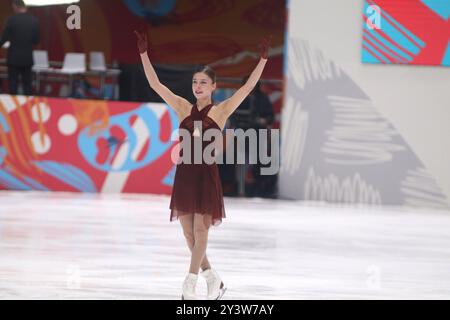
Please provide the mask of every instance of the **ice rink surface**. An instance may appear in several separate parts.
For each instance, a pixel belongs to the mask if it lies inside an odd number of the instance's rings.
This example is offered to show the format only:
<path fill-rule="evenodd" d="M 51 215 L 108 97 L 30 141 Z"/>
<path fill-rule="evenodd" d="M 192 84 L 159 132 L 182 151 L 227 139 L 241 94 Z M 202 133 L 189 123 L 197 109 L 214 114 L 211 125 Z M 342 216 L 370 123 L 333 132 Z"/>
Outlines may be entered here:
<path fill-rule="evenodd" d="M 226 217 L 221 225 L 210 229 L 208 256 L 213 267 L 218 271 L 228 288 L 225 299 L 450 299 L 450 212 L 428 209 L 410 209 L 394 207 L 373 208 L 264 199 L 225 198 Z M 180 299 L 182 282 L 188 270 L 190 256 L 178 221 L 169 222 L 169 196 L 130 194 L 104 194 L 0 191 L 0 299 Z M 200 276 L 196 292 L 203 298 L 206 294 L 206 283 Z"/>

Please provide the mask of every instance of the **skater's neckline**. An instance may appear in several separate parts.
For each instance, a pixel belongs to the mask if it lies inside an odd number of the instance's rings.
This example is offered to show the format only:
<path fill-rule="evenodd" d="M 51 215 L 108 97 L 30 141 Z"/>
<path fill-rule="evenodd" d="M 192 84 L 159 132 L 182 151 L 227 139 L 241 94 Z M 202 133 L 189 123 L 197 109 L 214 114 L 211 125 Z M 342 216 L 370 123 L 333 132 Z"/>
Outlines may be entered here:
<path fill-rule="evenodd" d="M 197 103 L 194 103 L 194 105 L 199 112 L 201 112 L 205 109 L 213 105 L 215 104 L 211 103 L 207 105 L 201 109 L 199 109 Z"/>

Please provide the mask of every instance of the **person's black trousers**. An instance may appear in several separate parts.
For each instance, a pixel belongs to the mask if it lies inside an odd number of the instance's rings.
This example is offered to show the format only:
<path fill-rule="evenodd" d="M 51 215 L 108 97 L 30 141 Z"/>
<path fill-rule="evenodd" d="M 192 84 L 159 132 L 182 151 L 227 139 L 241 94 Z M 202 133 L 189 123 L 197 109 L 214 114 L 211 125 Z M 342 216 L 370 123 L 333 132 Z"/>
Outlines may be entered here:
<path fill-rule="evenodd" d="M 8 65 L 8 73 L 9 93 L 12 95 L 16 95 L 18 90 L 19 77 L 21 78 L 24 94 L 25 95 L 32 95 L 32 66 L 16 66 Z"/>

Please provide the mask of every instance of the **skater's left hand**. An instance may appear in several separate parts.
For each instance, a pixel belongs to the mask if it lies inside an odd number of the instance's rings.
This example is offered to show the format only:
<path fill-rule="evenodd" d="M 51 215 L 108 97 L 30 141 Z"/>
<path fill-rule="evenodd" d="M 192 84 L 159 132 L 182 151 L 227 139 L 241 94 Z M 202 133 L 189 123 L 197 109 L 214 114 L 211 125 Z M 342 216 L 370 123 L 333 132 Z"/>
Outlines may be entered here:
<path fill-rule="evenodd" d="M 137 38 L 137 44 L 140 54 L 146 53 L 148 45 L 147 42 L 147 36 L 145 32 L 140 32 L 135 30 L 134 33 L 136 34 Z"/>
<path fill-rule="evenodd" d="M 270 46 L 272 38 L 272 35 L 270 35 L 267 37 L 262 38 L 261 42 L 260 43 L 260 50 L 261 58 L 267 60 L 268 58 L 268 53 Z"/>

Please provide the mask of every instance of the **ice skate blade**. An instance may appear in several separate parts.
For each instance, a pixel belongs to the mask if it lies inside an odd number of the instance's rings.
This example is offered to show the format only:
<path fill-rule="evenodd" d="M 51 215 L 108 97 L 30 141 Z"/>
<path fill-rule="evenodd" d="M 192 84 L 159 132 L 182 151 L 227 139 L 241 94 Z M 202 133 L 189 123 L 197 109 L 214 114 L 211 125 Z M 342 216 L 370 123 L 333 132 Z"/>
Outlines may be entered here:
<path fill-rule="evenodd" d="M 223 296 L 225 292 L 227 289 L 228 288 L 224 287 L 220 289 L 219 296 L 214 300 L 220 300 Z"/>

